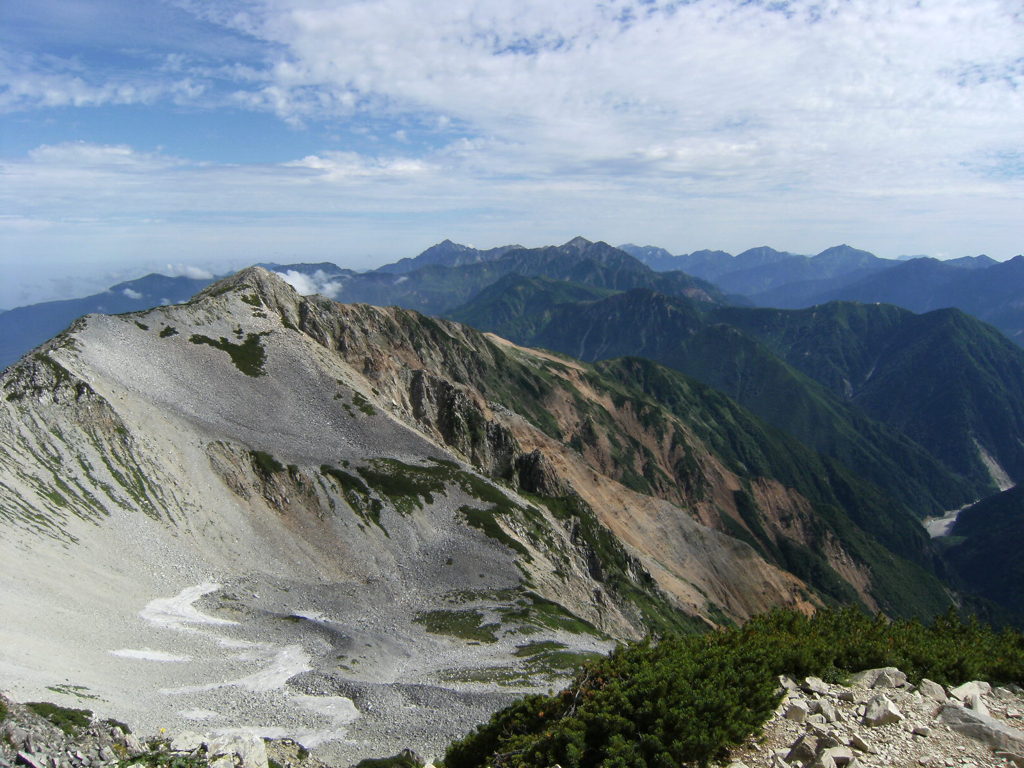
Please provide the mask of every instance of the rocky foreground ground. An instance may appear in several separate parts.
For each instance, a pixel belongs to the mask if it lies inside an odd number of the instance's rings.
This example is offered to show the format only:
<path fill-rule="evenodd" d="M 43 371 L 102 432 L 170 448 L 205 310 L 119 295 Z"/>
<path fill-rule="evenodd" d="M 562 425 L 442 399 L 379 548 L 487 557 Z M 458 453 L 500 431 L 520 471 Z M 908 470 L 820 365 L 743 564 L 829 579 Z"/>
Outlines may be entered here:
<path fill-rule="evenodd" d="M 799 683 L 787 677 L 780 678 L 782 701 L 762 732 L 731 754 L 730 768 L 1024 768 L 1024 689 L 1017 686 L 994 687 L 978 680 L 950 689 L 926 679 L 914 686 L 898 668 L 866 670 L 853 676 L 849 685 L 832 685 L 811 676 Z M 121 765 L 182 768 L 323 768 L 325 764 L 293 739 L 267 740 L 242 732 L 208 735 L 191 732 L 154 734 L 145 742 L 118 721 L 90 719 L 80 712 L 19 704 L 0 695 L 0 768 L 103 768 Z"/>
<path fill-rule="evenodd" d="M 979 680 L 950 689 L 926 679 L 915 687 L 899 669 L 889 668 L 864 671 L 852 677 L 849 686 L 831 685 L 811 676 L 800 683 L 780 677 L 785 694 L 772 719 L 766 725 L 763 733 L 733 753 L 730 768 L 921 768 L 1024 768 L 1024 690 L 1017 686 L 995 687 Z"/>

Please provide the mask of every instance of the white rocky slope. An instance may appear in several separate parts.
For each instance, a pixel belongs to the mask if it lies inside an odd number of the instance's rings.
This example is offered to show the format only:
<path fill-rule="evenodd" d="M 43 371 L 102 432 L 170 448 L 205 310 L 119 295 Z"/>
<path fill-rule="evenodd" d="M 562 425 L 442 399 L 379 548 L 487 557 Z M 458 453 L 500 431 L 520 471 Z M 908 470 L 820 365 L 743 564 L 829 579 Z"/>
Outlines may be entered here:
<path fill-rule="evenodd" d="M 510 410 L 485 403 L 476 441 L 469 395 L 424 370 L 428 349 L 394 343 L 383 332 L 419 321 L 407 313 L 361 306 L 339 315 L 327 304 L 308 303 L 264 270 L 252 269 L 209 289 L 191 303 L 125 316 L 89 316 L 0 377 L 0 687 L 20 699 L 50 699 L 130 721 L 143 729 L 251 730 L 267 736 L 292 736 L 339 762 L 411 747 L 430 757 L 518 691 L 549 684 L 576 653 L 606 650 L 612 637 L 633 638 L 643 631 L 638 608 L 603 585 L 599 559 L 577 524 L 516 493 L 515 485 L 540 491 L 577 483 L 603 519 L 621 509 L 631 578 L 648 593 L 699 613 L 717 609 L 741 617 L 776 602 L 800 603 L 801 583 L 764 563 L 748 547 L 702 527 L 670 505 L 638 495 L 590 471 Z M 506 464 L 520 482 L 496 486 L 464 461 L 491 471 Z M 643 529 L 662 514 L 651 551 L 642 550 Z M 446 326 L 445 342 L 460 343 L 458 326 Z M 467 525 L 467 509 L 476 510 L 478 527 Z"/>

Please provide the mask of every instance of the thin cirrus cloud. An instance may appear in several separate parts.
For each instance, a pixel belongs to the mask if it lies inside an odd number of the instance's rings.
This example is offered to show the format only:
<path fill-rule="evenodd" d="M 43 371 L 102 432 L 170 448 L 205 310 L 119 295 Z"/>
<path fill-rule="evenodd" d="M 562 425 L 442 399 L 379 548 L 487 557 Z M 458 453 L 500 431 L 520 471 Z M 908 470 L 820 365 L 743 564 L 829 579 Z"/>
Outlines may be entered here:
<path fill-rule="evenodd" d="M 24 39 L 65 40 L 57 55 L 8 38 L 0 62 L 8 82 L 0 101 L 9 118 L 45 116 L 53 108 L 95 109 L 124 105 L 148 111 L 261 112 L 287 124 L 296 144 L 290 159 L 240 162 L 189 159 L 187 147 L 158 147 L 136 132 L 100 141 L 73 131 L 21 155 L 4 157 L 4 203 L 24 242 L 46 247 L 46 233 L 88 221 L 89 237 L 101 238 L 105 221 L 121 236 L 174 222 L 180 242 L 199 252 L 211 247 L 215 226 L 229 239 L 247 225 L 262 228 L 253 261 L 286 253 L 344 261 L 346 247 L 372 261 L 403 256 L 447 235 L 488 243 L 553 239 L 581 232 L 612 241 L 648 241 L 679 251 L 711 246 L 735 250 L 762 243 L 809 253 L 844 239 L 887 254 L 989 252 L 1004 259 L 1020 249 L 1019 212 L 1024 183 L 1019 147 L 1024 118 L 1024 20 L 1013 0 L 940 0 L 642 1 L 452 0 L 428 4 L 411 0 L 278 0 L 154 3 L 162 35 L 133 2 L 83 0 L 81 19 L 61 21 L 61 5 L 47 0 L 46 21 L 19 10 Z M 114 32 L 100 30 L 104 8 L 116 12 L 116 34 L 134 45 L 110 46 Z M 236 139 L 259 147 L 259 136 L 241 134 Z"/>

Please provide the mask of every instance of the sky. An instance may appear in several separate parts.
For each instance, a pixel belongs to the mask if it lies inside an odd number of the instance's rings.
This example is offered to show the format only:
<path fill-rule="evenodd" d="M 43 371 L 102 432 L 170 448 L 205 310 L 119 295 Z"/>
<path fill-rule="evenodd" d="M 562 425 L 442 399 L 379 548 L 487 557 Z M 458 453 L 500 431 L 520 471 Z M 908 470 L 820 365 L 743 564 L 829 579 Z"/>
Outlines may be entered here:
<path fill-rule="evenodd" d="M 573 237 L 661 246 L 677 254 L 710 247 L 735 253 L 760 244 L 809 255 L 843 242 L 888 257 L 920 253 L 943 258 L 984 253 L 1001 261 L 1024 251 L 1024 7 L 1016 0 L 265 0 L 36 0 L 0 3 L 0 308 L 84 294 L 153 271 L 175 274 L 221 273 L 258 261 L 328 261 L 359 270 L 411 256 L 446 238 L 480 247 L 558 244 Z"/>

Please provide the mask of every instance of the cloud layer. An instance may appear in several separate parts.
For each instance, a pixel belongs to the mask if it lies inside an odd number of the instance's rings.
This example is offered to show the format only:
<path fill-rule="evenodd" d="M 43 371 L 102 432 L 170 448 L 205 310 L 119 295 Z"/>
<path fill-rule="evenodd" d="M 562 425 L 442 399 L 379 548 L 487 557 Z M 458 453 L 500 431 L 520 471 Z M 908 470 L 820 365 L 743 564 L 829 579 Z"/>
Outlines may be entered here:
<path fill-rule="evenodd" d="M 270 114 L 290 126 L 297 141 L 292 159 L 241 163 L 190 159 L 186 150 L 157 147 L 127 130 L 115 143 L 73 133 L 4 160 L 2 237 L 55 249 L 77 230 L 93 253 L 114 240 L 116 249 L 147 231 L 155 257 L 180 261 L 191 251 L 211 262 L 218 236 L 231 243 L 234 256 L 328 258 L 356 266 L 411 254 L 446 235 L 487 245 L 513 240 L 537 244 L 578 234 L 615 241 L 654 242 L 677 252 L 707 246 L 736 250 L 762 243 L 808 252 L 845 240 L 890 255 L 906 252 L 958 255 L 986 250 L 1002 259 L 1021 250 L 1024 179 L 1024 17 L 1014 0 L 890 0 L 743 2 L 736 0 L 567 2 L 456 0 L 434 5 L 408 0 L 269 0 L 212 4 L 183 0 L 159 6 L 174 34 L 160 36 L 135 22 L 137 47 L 109 56 L 86 44 L 102 35 L 79 23 L 77 48 L 56 56 L 10 42 L 0 62 L 8 85 L 0 96 L 8 120 L 27 120 L 57 108 L 102 109 L 121 104 L 142 110 L 192 109 L 208 115 L 242 111 Z M 87 8 L 116 10 L 120 0 L 89 0 Z M 178 232 L 178 253 L 164 239 Z M 238 135 L 237 141 L 259 143 L 256 135 Z"/>

